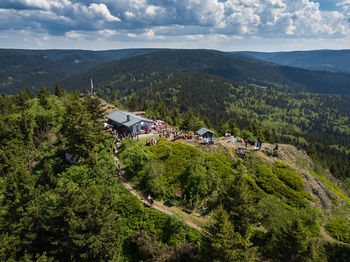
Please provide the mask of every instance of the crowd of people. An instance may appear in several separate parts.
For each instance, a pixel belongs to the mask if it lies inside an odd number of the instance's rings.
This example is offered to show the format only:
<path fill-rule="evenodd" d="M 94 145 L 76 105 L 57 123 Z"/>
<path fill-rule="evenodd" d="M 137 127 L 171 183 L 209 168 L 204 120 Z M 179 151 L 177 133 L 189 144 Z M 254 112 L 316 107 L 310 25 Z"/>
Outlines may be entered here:
<path fill-rule="evenodd" d="M 175 129 L 170 128 L 166 127 L 168 128 L 159 128 L 158 130 L 158 134 L 160 138 L 169 138 L 174 140 L 175 141 L 179 139 L 193 139 L 195 136 L 193 132 L 185 132 L 182 130 L 179 131 Z"/>
<path fill-rule="evenodd" d="M 155 145 L 157 142 L 158 141 L 154 138 L 151 139 L 146 141 L 146 145 L 149 146 Z"/>

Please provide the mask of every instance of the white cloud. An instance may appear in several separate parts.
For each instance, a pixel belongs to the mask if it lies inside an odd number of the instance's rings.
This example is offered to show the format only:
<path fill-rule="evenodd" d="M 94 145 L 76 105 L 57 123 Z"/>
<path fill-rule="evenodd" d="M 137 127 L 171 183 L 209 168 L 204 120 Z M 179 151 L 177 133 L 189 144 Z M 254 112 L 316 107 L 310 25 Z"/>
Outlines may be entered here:
<path fill-rule="evenodd" d="M 124 11 L 124 15 L 129 19 L 134 17 L 135 16 L 133 12 L 126 11 L 125 13 Z"/>
<path fill-rule="evenodd" d="M 154 16 L 158 13 L 156 12 L 162 8 L 158 7 L 157 7 L 153 5 L 151 5 L 147 7 L 145 11 L 146 14 L 150 16 Z"/>
<path fill-rule="evenodd" d="M 91 16 L 92 18 L 105 19 L 110 22 L 117 21 L 119 22 L 121 20 L 117 17 L 112 15 L 105 4 L 96 4 L 94 3 L 89 5 L 89 7 L 85 9 L 86 8 L 82 9 L 85 10 L 87 15 Z"/>
<path fill-rule="evenodd" d="M 66 33 L 66 36 L 70 38 L 83 38 L 83 35 L 79 33 L 77 33 L 77 32 L 73 30 L 74 31 L 70 31 Z"/>
<path fill-rule="evenodd" d="M 37 34 L 64 36 L 70 39 L 86 37 L 92 31 L 102 38 L 124 41 L 129 39 L 153 41 L 178 41 L 199 41 L 233 41 L 237 39 L 251 39 L 255 37 L 266 39 L 274 38 L 299 39 L 345 39 L 349 34 L 350 0 L 339 1 L 337 12 L 321 11 L 319 4 L 310 0 L 228 0 L 224 1 L 214 0 L 171 0 L 167 1 L 151 0 L 120 0 L 116 1 L 106 0 L 14 0 L 0 1 L 0 30 L 27 30 Z"/>
<path fill-rule="evenodd" d="M 102 30 L 98 31 L 99 34 L 103 36 L 114 36 L 119 34 L 116 30 L 112 30 L 104 29 L 106 30 Z"/>

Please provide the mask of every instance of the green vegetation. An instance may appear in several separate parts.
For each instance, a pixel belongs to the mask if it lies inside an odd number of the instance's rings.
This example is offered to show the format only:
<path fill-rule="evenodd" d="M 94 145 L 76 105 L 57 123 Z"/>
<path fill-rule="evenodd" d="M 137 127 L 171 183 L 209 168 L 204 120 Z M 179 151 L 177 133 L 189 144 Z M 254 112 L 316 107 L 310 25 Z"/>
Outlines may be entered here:
<path fill-rule="evenodd" d="M 265 86 L 271 89 L 295 92 L 311 92 L 329 94 L 337 94 L 350 95 L 347 84 L 350 78 L 348 74 L 326 72 L 312 71 L 291 67 L 277 65 L 245 57 L 238 56 L 213 50 L 162 50 L 160 51 L 127 58 L 102 65 L 90 71 L 82 73 L 62 82 L 69 90 L 73 90 L 78 86 L 83 86 L 82 84 L 93 75 L 94 79 L 110 90 L 117 86 L 123 91 L 126 85 L 131 85 L 133 90 L 135 90 L 143 86 L 148 86 L 163 82 L 180 72 L 199 73 L 203 73 L 249 84 L 254 84 L 260 86 Z M 179 87 L 171 89 L 174 94 L 179 91 Z"/>
<path fill-rule="evenodd" d="M 309 206 L 308 185 L 298 173 L 299 168 L 305 171 L 303 159 L 299 160 L 298 170 L 259 152 L 249 152 L 244 160 L 237 157 L 228 146 L 221 144 L 205 147 L 196 143 L 159 139 L 157 144 L 147 147 L 145 141 L 124 139 L 119 149 L 119 158 L 131 184 L 143 195 L 151 195 L 157 200 L 187 210 L 189 217 L 203 215 L 205 234 L 189 227 L 180 215 L 169 216 L 143 204 L 120 183 L 111 151 L 114 143 L 103 130 L 102 119 L 105 113 L 98 97 L 81 96 L 79 92 L 67 93 L 57 84 L 53 95 L 43 86 L 36 97 L 29 88 L 13 96 L 0 95 L 0 106 L 4 111 L 0 118 L 0 261 L 228 261 L 346 261 L 350 252 L 348 212 L 336 199 L 331 200 L 335 207 L 327 216 L 322 208 Z M 252 85 L 248 86 L 212 75 L 217 69 L 223 77 L 243 80 L 248 70 L 243 68 L 251 63 L 243 58 L 235 76 L 230 73 L 236 65 L 232 61 L 226 65 L 230 70 L 226 71 L 222 67 L 225 54 L 209 51 L 210 57 L 202 57 L 203 51 L 194 52 L 185 66 L 180 63 L 190 53 L 170 50 L 164 53 L 164 64 L 150 63 L 158 59 L 156 54 L 124 60 L 125 68 L 112 69 L 113 63 L 95 71 L 97 79 L 111 75 L 110 79 L 101 82 L 100 94 L 131 110 L 145 110 L 147 115 L 165 120 L 176 128 L 192 131 L 204 126 L 215 129 L 218 136 L 226 132 L 245 138 L 261 139 L 263 143 L 280 141 L 289 142 L 306 149 L 315 162 L 313 170 L 322 174 L 327 166 L 339 178 L 348 177 L 350 168 L 348 160 L 349 145 L 350 101 L 348 96 L 280 92 L 271 90 L 290 88 L 294 80 L 288 83 L 275 73 L 265 79 L 258 78 L 266 71 L 257 70 Z M 350 199 L 335 185 L 322 176 L 311 173 L 349 205 Z M 203 73 L 203 62 L 214 64 Z M 182 190 L 182 197 L 175 196 L 174 189 Z M 51 55 L 59 61 L 63 54 Z M 71 155 L 71 161 L 66 160 L 67 154 Z M 266 89 L 254 85 L 266 85 Z M 324 226 L 331 235 L 325 234 Z"/>
<path fill-rule="evenodd" d="M 133 110 L 145 110 L 149 116 L 162 119 L 173 125 L 185 130 L 189 130 L 204 126 L 215 129 L 219 135 L 229 132 L 239 136 L 249 137 L 273 143 L 277 141 L 294 145 L 306 149 L 309 154 L 321 161 L 323 166 L 328 167 L 337 178 L 344 179 L 350 175 L 350 165 L 348 160 L 350 140 L 349 126 L 350 122 L 350 96 L 342 95 L 331 95 L 307 93 L 288 93 L 285 89 L 278 91 L 271 89 L 263 89 L 215 76 L 210 72 L 206 71 L 201 73 L 193 72 L 189 67 L 188 72 L 178 64 L 172 72 L 171 67 L 166 65 L 162 67 L 157 63 L 147 64 L 156 59 L 156 53 L 144 56 L 147 71 L 145 65 L 140 63 L 140 56 L 107 65 L 100 69 L 94 71 L 102 96 L 106 99 Z M 76 86 L 81 86 L 93 72 L 89 72 L 63 83 L 65 87 L 72 89 Z M 323 87 L 323 82 L 318 85 Z M 170 62 L 165 59 L 164 63 Z"/>
<path fill-rule="evenodd" d="M 328 72 L 315 72 L 294 68 L 282 67 L 259 61 L 210 50 L 150 50 L 121 50 L 100 52 L 80 51 L 60 51 L 54 50 L 42 51 L 2 50 L 1 54 L 3 59 L 4 75 L 0 74 L 3 90 L 9 93 L 15 93 L 27 84 L 36 92 L 46 82 L 34 80 L 39 76 L 51 80 L 45 85 L 51 87 L 60 77 L 62 68 L 66 70 L 64 78 L 69 74 L 89 68 L 89 64 L 94 65 L 115 59 L 126 57 L 130 58 L 105 64 L 81 75 L 77 75 L 63 82 L 64 89 L 74 90 L 78 87 L 88 86 L 87 80 L 92 76 L 97 84 L 99 92 L 106 99 L 130 110 L 146 110 L 149 115 L 166 121 L 185 130 L 206 126 L 216 129 L 219 135 L 227 132 L 249 137 L 249 126 L 255 120 L 263 132 L 257 133 L 251 132 L 256 139 L 260 137 L 266 142 L 290 143 L 307 150 L 309 154 L 321 161 L 323 166 L 329 168 L 334 176 L 342 180 L 350 176 L 349 152 L 350 138 L 349 128 L 350 104 L 349 95 L 335 95 L 348 93 L 348 75 Z M 48 74 L 38 74 L 30 70 L 32 64 L 44 67 Z M 24 81 L 20 75 L 22 68 L 28 76 Z M 78 65 L 71 62 L 79 59 Z M 287 92 L 303 91 L 296 94 Z M 269 87 L 265 89 L 254 85 Z M 16 66 L 11 66 L 13 59 Z M 6 73 L 8 69 L 14 73 Z M 316 93 L 332 93 L 328 95 Z M 318 92 L 313 94 L 306 92 Z"/>
<path fill-rule="evenodd" d="M 220 187 L 226 179 L 232 179 L 232 174 L 237 173 L 231 168 L 231 163 L 225 156 L 218 154 L 211 155 L 203 152 L 196 148 L 182 143 L 173 143 L 161 138 L 156 145 L 149 147 L 145 145 L 144 141 L 126 141 L 127 146 L 122 146 L 120 150 L 120 159 L 127 172 L 128 175 L 141 191 L 145 194 L 150 194 L 164 200 L 176 200 L 173 191 L 174 189 L 183 190 L 183 205 L 193 208 L 207 207 L 207 205 L 214 205 L 215 199 L 220 193 Z"/>
<path fill-rule="evenodd" d="M 296 172 L 290 169 L 288 169 L 288 166 L 283 163 L 279 162 L 278 161 L 273 169 L 273 173 L 281 180 L 287 185 L 296 191 L 302 192 L 300 191 L 302 191 L 304 187 L 304 183 L 300 175 Z"/>
<path fill-rule="evenodd" d="M 314 172 L 310 171 L 311 172 L 309 173 L 318 178 L 331 190 L 343 201 L 349 206 L 350 206 L 350 198 L 345 195 L 338 186 L 337 186 L 331 182 L 326 179 L 326 177 L 322 176 L 319 175 Z"/>
<path fill-rule="evenodd" d="M 350 244 L 350 221 L 343 217 L 339 218 L 336 218 L 330 221 L 326 224 L 326 228 L 329 233 L 335 238 L 340 241 Z"/>
<path fill-rule="evenodd" d="M 0 261 L 136 261 L 145 260 L 154 261 L 161 258 L 170 262 L 172 258 L 191 257 L 196 261 L 201 240 L 201 234 L 188 228 L 180 218 L 169 216 L 144 206 L 119 183 L 115 166 L 111 153 L 112 143 L 102 131 L 101 123 L 97 120 L 103 112 L 100 107 L 101 102 L 98 98 L 82 97 L 78 94 L 64 94 L 60 97 L 52 95 L 45 89 L 41 89 L 38 99 L 27 91 L 12 97 L 1 95 L 0 102 L 5 112 L 0 118 L 0 168 L 1 172 L 0 183 Z M 71 165 L 65 159 L 65 152 L 71 153 L 77 164 Z"/>
<path fill-rule="evenodd" d="M 305 194 L 299 192 L 288 186 L 288 184 L 292 184 L 293 186 L 298 185 L 295 181 L 299 182 L 301 181 L 289 179 L 291 178 L 286 179 L 284 175 L 287 173 L 281 171 L 281 170 L 286 171 L 284 170 L 275 168 L 275 172 L 277 170 L 279 175 L 284 179 L 280 180 L 278 175 L 277 175 L 267 166 L 263 164 L 260 164 L 257 169 L 256 180 L 257 185 L 261 188 L 266 192 L 275 196 L 282 199 L 285 199 L 289 205 L 296 207 L 302 207 L 306 206 L 307 201 L 305 198 Z M 281 181 L 289 181 L 285 184 Z M 296 176 L 292 171 L 291 173 Z"/>
<path fill-rule="evenodd" d="M 36 94 L 41 86 L 47 86 L 51 91 L 55 83 L 73 75 L 87 70 L 95 66 L 114 60 L 136 55 L 158 51 L 157 49 L 134 49 L 114 50 L 98 51 L 76 50 L 30 50 L 8 49 L 0 49 L 0 93 L 15 94 L 23 90 L 24 86 L 29 86 Z M 89 86 L 89 82 L 83 84 L 83 86 Z"/>
<path fill-rule="evenodd" d="M 299 67 L 307 69 L 323 71 L 348 72 L 346 73 L 350 73 L 350 64 L 349 62 L 350 54 L 349 50 L 313 50 L 311 51 L 302 51 L 280 52 L 270 52 L 266 53 L 262 52 L 233 52 L 233 54 L 236 54 L 250 57 L 254 57 L 261 60 L 283 65 Z"/>

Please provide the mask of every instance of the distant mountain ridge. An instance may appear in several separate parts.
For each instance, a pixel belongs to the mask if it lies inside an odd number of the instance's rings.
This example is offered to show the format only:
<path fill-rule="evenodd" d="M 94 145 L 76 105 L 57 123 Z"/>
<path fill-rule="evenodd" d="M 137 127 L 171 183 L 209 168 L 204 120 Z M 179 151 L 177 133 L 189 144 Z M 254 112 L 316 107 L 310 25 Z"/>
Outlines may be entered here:
<path fill-rule="evenodd" d="M 130 49 L 114 50 L 100 51 L 78 50 L 30 50 L 8 49 L 0 49 L 0 93 L 14 94 L 21 90 L 23 90 L 24 86 L 33 87 L 34 92 L 42 86 L 51 87 L 57 82 L 73 75 L 87 70 L 95 66 L 111 61 L 135 55 L 156 51 L 161 49 Z"/>
<path fill-rule="evenodd" d="M 350 50 L 312 50 L 310 51 L 303 51 L 281 52 L 252 52 L 248 51 L 236 52 L 230 52 L 230 53 L 258 59 L 265 61 L 288 66 L 300 67 L 305 69 L 338 72 L 343 72 L 350 73 Z"/>
<path fill-rule="evenodd" d="M 162 75 L 179 72 L 205 73 L 244 83 L 282 91 L 295 92 L 309 92 L 331 94 L 350 94 L 350 74 L 344 73 L 322 72 L 312 71 L 294 67 L 283 66 L 260 60 L 244 53 L 237 55 L 213 50 L 149 49 L 130 49 L 99 51 L 77 50 L 26 50 L 0 49 L 0 93 L 14 94 L 28 86 L 35 92 L 42 86 L 52 89 L 55 83 L 60 82 L 64 88 L 71 90 L 80 89 L 85 86 L 90 77 L 96 78 L 97 83 L 105 83 L 118 80 L 121 85 L 124 80 L 118 79 L 118 75 L 134 75 L 138 81 L 148 82 L 143 76 L 158 74 Z"/>
<path fill-rule="evenodd" d="M 252 84 L 281 91 L 298 92 L 309 92 L 329 94 L 343 94 L 350 95 L 350 74 L 313 71 L 292 67 L 282 66 L 259 60 L 213 50 L 165 50 L 131 57 L 107 63 L 96 67 L 80 74 L 76 75 L 61 82 L 62 85 L 69 90 L 73 90 L 86 85 L 87 81 L 91 76 L 99 83 L 103 86 L 108 86 L 111 90 L 121 86 L 138 86 L 147 85 L 151 78 L 160 80 L 169 74 L 178 72 L 199 73 L 203 73 L 213 75 L 247 84 Z"/>

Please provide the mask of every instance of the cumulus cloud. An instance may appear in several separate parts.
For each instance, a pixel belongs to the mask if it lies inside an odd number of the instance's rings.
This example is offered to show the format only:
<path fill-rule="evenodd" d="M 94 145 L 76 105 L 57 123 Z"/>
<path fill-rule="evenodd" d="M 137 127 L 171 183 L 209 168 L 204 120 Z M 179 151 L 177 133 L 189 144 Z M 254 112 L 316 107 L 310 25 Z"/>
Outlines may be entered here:
<path fill-rule="evenodd" d="M 113 37 L 122 41 L 129 38 L 152 40 L 159 40 L 169 37 L 182 37 L 188 41 L 201 39 L 207 36 L 223 36 L 219 39 L 228 39 L 246 37 L 277 38 L 321 38 L 328 39 L 345 37 L 349 35 L 350 0 L 343 0 L 337 4 L 339 11 L 321 11 L 319 3 L 309 0 L 180 0 L 84 0 L 8 0 L 0 2 L 0 30 L 30 30 L 36 33 L 65 36 L 71 38 L 81 37 L 89 32 L 93 31 L 101 37 Z"/>

